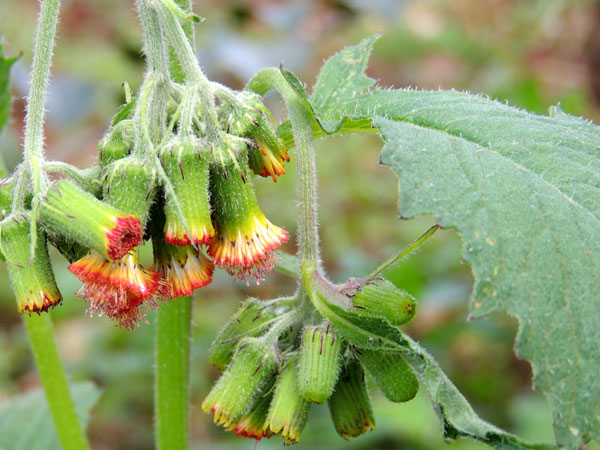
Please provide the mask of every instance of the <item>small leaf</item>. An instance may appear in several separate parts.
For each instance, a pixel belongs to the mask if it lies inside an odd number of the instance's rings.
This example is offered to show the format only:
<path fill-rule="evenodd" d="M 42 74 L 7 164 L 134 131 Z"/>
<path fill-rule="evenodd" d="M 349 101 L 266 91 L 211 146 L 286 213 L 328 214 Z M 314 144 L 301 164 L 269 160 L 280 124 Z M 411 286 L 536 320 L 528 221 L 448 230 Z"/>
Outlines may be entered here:
<path fill-rule="evenodd" d="M 43 449 L 48 450 L 61 449 L 52 418 L 49 411 L 45 395 L 42 389 L 35 390 L 12 398 L 0 405 L 0 448 L 15 450 Z M 100 390 L 91 382 L 75 383 L 71 389 L 77 413 L 84 429 L 89 420 L 90 411 L 97 401 L 100 395 Z"/>
<path fill-rule="evenodd" d="M 299 264 L 298 257 L 294 255 L 281 251 L 274 251 L 275 261 L 275 269 L 281 273 L 292 277 L 299 278 Z"/>

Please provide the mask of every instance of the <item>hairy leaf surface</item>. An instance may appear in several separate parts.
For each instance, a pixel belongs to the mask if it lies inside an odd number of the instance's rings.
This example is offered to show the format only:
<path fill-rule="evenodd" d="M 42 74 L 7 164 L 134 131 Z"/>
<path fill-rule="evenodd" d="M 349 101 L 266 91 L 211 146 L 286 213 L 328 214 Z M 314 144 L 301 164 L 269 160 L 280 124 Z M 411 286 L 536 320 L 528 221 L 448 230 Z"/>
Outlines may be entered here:
<path fill-rule="evenodd" d="M 457 230 L 464 239 L 463 256 L 472 266 L 475 284 L 471 300 L 471 315 L 478 317 L 497 311 L 506 311 L 520 321 L 515 352 L 532 363 L 535 386 L 545 391 L 552 410 L 558 444 L 573 449 L 600 435 L 600 289 L 600 129 L 594 124 L 552 108 L 549 116 L 535 115 L 483 97 L 456 91 L 387 90 L 375 88 L 375 82 L 364 74 L 367 59 L 375 39 L 370 37 L 356 46 L 347 48 L 328 60 L 322 69 L 310 99 L 323 128 L 331 132 L 343 132 L 343 123 L 364 123 L 367 118 L 379 130 L 386 144 L 381 155 L 382 164 L 389 165 L 399 177 L 400 215 L 407 219 L 422 214 L 435 214 L 440 225 Z M 335 83 L 336 79 L 345 83 L 341 90 Z"/>

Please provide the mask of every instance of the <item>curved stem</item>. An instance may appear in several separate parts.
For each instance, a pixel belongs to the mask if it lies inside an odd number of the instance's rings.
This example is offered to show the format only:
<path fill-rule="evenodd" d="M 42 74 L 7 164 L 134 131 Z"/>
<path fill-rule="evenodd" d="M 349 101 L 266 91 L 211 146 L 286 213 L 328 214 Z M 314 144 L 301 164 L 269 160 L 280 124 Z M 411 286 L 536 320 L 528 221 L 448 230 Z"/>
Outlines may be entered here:
<path fill-rule="evenodd" d="M 292 124 L 295 143 L 297 151 L 298 176 L 297 193 L 299 205 L 298 230 L 298 243 L 301 273 L 304 280 L 309 280 L 319 264 L 318 211 L 317 180 L 315 156 L 311 123 L 311 112 L 305 102 L 288 83 L 283 76 L 280 70 L 273 68 L 268 68 L 260 71 L 248 84 L 247 88 L 263 96 L 271 88 L 277 90 L 283 99 L 288 110 Z"/>
<path fill-rule="evenodd" d="M 77 450 L 90 448 L 83 430 L 78 419 L 65 372 L 60 360 L 54 337 L 52 324 L 49 314 L 45 313 L 40 315 L 24 316 L 24 320 L 32 349 L 51 413 L 61 446 L 66 450 Z"/>
<path fill-rule="evenodd" d="M 180 297 L 162 305 L 157 314 L 155 345 L 155 400 L 154 405 L 156 449 L 187 449 L 189 444 L 189 403 L 190 399 L 189 382 L 189 361 L 190 357 L 192 302 L 190 297 Z"/>

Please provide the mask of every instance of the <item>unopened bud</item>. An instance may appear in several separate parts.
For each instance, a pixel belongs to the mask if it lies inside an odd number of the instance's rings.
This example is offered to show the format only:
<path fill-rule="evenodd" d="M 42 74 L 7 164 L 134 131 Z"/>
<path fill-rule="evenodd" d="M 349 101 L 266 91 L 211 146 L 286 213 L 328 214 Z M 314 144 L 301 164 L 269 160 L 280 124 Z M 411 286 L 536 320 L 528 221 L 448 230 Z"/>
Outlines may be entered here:
<path fill-rule="evenodd" d="M 276 356 L 273 348 L 258 339 L 248 338 L 241 341 L 234 355 L 232 362 L 213 387 L 201 406 L 205 412 L 210 411 L 214 413 L 214 422 L 227 428 L 234 426 L 249 412 L 257 400 L 265 395 L 272 386 L 277 368 Z"/>
<path fill-rule="evenodd" d="M 18 310 L 21 314 L 26 311 L 39 313 L 60 303 L 62 298 L 55 281 L 49 258 L 46 244 L 43 234 L 39 232 L 34 259 L 30 263 L 30 233 L 29 220 L 24 217 L 9 218 L 0 223 L 0 250 L 5 257 L 11 285 L 17 301 Z"/>
<path fill-rule="evenodd" d="M 352 437 L 356 437 L 368 431 L 375 429 L 375 422 L 373 412 L 364 377 L 364 373 L 362 368 L 358 361 L 352 360 L 344 369 L 336 386 L 335 390 L 328 403 L 333 423 L 336 430 L 341 437 L 345 439 Z"/>
<path fill-rule="evenodd" d="M 288 363 L 281 374 L 277 378 L 275 391 L 269 412 L 267 421 L 270 431 L 275 434 L 281 433 L 285 444 L 287 445 L 297 443 L 306 424 L 311 405 L 309 401 L 305 399 L 300 390 L 297 369 L 297 357 L 293 357 Z"/>
<path fill-rule="evenodd" d="M 354 308 L 359 314 L 370 317 L 386 318 L 393 325 L 398 326 L 406 323 L 412 319 L 416 311 L 416 305 L 415 301 L 408 293 L 401 289 L 397 288 L 394 284 L 387 280 L 381 278 L 377 278 L 363 286 L 358 290 L 352 299 Z"/>
<path fill-rule="evenodd" d="M 405 402 L 414 398 L 417 393 L 419 386 L 419 382 L 412 369 L 400 354 L 396 352 L 390 352 L 365 349 L 361 349 L 356 352 L 360 361 L 373 377 L 382 393 L 390 400 L 394 402 Z"/>
<path fill-rule="evenodd" d="M 337 382 L 341 364 L 342 340 L 331 326 L 312 326 L 305 328 L 302 338 L 301 349 L 301 355 L 299 365 L 299 377 L 300 389 L 305 398 L 311 402 L 324 403 L 331 395 Z"/>
<path fill-rule="evenodd" d="M 215 232 L 212 224 L 209 197 L 209 150 L 198 140 L 184 140 L 178 139 L 173 142 L 169 143 L 161 154 L 161 160 L 163 167 L 173 186 L 177 200 L 191 236 L 188 236 L 183 223 L 175 205 L 175 199 L 166 196 L 165 212 L 166 218 L 164 229 L 165 238 L 168 243 L 178 245 L 208 244 Z"/>
<path fill-rule="evenodd" d="M 103 139 L 99 141 L 98 148 L 98 159 L 103 166 L 109 165 L 112 162 L 123 158 L 129 154 L 133 146 L 134 132 L 132 120 L 123 120 L 118 122 Z"/>
<path fill-rule="evenodd" d="M 106 203 L 100 201 L 90 194 L 82 190 L 68 180 L 64 179 L 53 184 L 48 190 L 41 203 L 40 216 L 42 224 L 51 233 L 74 241 L 85 247 L 93 249 L 111 259 L 117 259 L 125 255 L 140 242 L 142 235 L 141 223 L 138 217 L 124 212 Z"/>
<path fill-rule="evenodd" d="M 210 363 L 223 370 L 228 366 L 232 359 L 236 347 L 240 339 L 244 337 L 256 337 L 265 332 L 266 328 L 265 324 L 272 320 L 275 316 L 273 310 L 274 302 L 263 302 L 259 300 L 251 298 L 246 300 L 232 318 L 218 334 L 211 347 L 209 355 Z"/>

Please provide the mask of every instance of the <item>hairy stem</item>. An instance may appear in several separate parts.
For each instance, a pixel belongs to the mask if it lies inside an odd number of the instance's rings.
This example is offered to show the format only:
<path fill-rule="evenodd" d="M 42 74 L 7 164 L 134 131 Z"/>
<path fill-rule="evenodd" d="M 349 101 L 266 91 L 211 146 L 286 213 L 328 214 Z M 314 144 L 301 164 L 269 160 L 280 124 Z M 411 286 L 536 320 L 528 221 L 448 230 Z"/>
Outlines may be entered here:
<path fill-rule="evenodd" d="M 191 333 L 192 297 L 179 297 L 162 306 L 157 313 L 155 336 L 155 392 L 154 412 L 156 449 L 167 449 L 186 450 L 189 446 L 189 413 L 190 392 L 189 388 Z M 174 56 L 174 50 L 171 44 L 164 61 L 169 65 L 170 73 L 175 82 L 183 82 L 185 77 L 182 66 Z M 184 43 L 189 46 L 193 58 L 193 30 L 191 25 L 184 34 Z M 165 188 L 172 191 L 172 187 L 162 167 L 157 163 L 159 175 L 165 184 Z M 191 11 L 191 0 L 175 0 L 175 4 L 184 11 Z M 187 224 L 184 220 L 186 231 L 189 235 Z M 161 45 L 165 45 L 161 33 Z M 180 206 L 176 207 L 180 214 Z M 174 13 L 166 12 L 169 16 Z"/>
<path fill-rule="evenodd" d="M 76 413 L 75 407 L 69 387 L 66 374 L 60 360 L 55 341 L 52 324 L 49 314 L 44 313 L 40 315 L 24 316 L 24 320 L 32 349 L 51 413 L 61 446 L 66 450 L 77 450 L 90 448 Z"/>
<path fill-rule="evenodd" d="M 190 399 L 189 382 L 189 372 L 191 319 L 192 303 L 190 297 L 180 297 L 163 305 L 157 313 L 155 351 L 155 436 L 157 449 L 187 449 L 189 444 L 189 403 Z"/>
<path fill-rule="evenodd" d="M 60 4 L 60 0 L 44 0 L 41 5 L 41 9 L 36 29 L 33 52 L 33 61 L 31 73 L 30 88 L 27 103 L 27 113 L 25 118 L 24 163 L 30 176 L 33 192 L 32 207 L 33 219 L 30 223 L 31 234 L 30 257 L 33 261 L 37 239 L 37 215 L 39 208 L 39 199 L 42 191 L 48 183 L 43 167 L 44 155 L 44 137 L 43 133 L 46 96 L 55 37 Z M 25 195 L 14 196 L 12 211 L 17 212 L 24 208 Z"/>
<path fill-rule="evenodd" d="M 279 92 L 285 103 L 292 123 L 294 139 L 297 151 L 298 176 L 297 193 L 299 206 L 298 227 L 298 243 L 301 271 L 304 280 L 309 280 L 319 264 L 318 211 L 317 180 L 315 156 L 311 123 L 311 113 L 307 105 L 285 79 L 280 70 L 273 68 L 268 68 L 260 71 L 248 84 L 247 88 L 263 96 L 271 87 Z"/>

